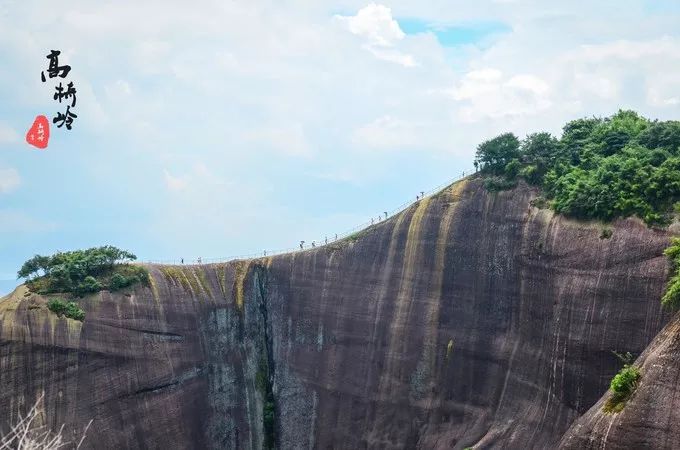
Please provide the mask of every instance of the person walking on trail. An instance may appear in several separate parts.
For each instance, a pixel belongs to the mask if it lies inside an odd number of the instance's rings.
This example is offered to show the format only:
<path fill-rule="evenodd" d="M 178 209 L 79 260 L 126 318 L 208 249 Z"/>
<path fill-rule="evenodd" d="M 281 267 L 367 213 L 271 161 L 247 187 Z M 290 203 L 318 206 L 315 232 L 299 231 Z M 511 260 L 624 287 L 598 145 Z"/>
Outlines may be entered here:
<path fill-rule="evenodd" d="M 266 249 L 263 253 L 266 258 L 267 254 Z"/>
<path fill-rule="evenodd" d="M 181 263 L 183 266 L 184 262 L 184 260 L 182 257 L 181 259 Z"/>
<path fill-rule="evenodd" d="M 421 191 L 421 199 L 424 198 L 424 191 Z"/>
<path fill-rule="evenodd" d="M 300 248 L 302 251 L 303 247 L 305 241 L 300 241 Z"/>
<path fill-rule="evenodd" d="M 197 261 L 199 265 L 202 264 L 202 260 L 200 256 L 199 258 L 198 256 Z"/>
<path fill-rule="evenodd" d="M 325 237 L 325 245 L 329 244 L 328 243 L 328 240 L 326 235 Z"/>
<path fill-rule="evenodd" d="M 335 235 L 335 239 L 337 242 L 338 237 L 337 232 Z"/>
<path fill-rule="evenodd" d="M 313 242 L 311 244 L 314 249 L 315 247 L 315 241 L 311 241 Z"/>
<path fill-rule="evenodd" d="M 388 214 L 387 212 L 384 212 L 385 218 L 385 220 L 387 220 Z"/>

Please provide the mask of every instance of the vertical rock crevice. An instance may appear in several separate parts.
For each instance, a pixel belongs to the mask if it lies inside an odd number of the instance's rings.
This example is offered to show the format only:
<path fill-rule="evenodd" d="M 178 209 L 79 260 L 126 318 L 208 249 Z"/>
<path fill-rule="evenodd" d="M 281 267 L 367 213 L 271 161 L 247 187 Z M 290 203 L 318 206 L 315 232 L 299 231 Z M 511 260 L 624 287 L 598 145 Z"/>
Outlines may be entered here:
<path fill-rule="evenodd" d="M 256 386 L 261 396 L 262 409 L 263 448 L 268 450 L 276 448 L 278 443 L 278 435 L 277 404 L 274 390 L 275 368 L 272 337 L 272 327 L 269 312 L 266 268 L 260 265 L 255 265 L 253 269 L 253 284 L 255 288 L 254 298 L 260 315 L 261 327 L 261 349 L 258 358 L 258 370 L 256 374 Z"/>

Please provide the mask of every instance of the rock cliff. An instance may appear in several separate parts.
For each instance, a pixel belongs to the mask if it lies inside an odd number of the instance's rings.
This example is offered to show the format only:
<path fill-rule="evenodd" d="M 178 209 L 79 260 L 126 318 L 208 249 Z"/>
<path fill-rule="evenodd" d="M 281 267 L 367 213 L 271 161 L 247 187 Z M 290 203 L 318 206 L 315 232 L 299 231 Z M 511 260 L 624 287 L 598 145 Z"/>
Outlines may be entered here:
<path fill-rule="evenodd" d="M 348 239 L 308 251 L 260 259 L 199 266 L 149 266 L 153 282 L 122 293 L 103 292 L 80 301 L 88 316 L 82 323 L 50 314 L 43 299 L 20 288 L 0 302 L 0 410 L 7 422 L 44 392 L 44 420 L 54 428 L 66 423 L 66 433 L 79 432 L 91 418 L 95 420 L 83 446 L 94 448 L 261 448 L 272 443 L 281 448 L 555 448 L 572 423 L 599 401 L 620 364 L 611 351 L 641 353 L 670 319 L 659 305 L 669 268 L 662 251 L 669 243 L 669 233 L 650 229 L 636 219 L 621 220 L 611 225 L 611 238 L 602 238 L 602 224 L 576 222 L 530 205 L 538 193 L 526 186 L 491 194 L 475 179 L 465 180 Z M 668 347 L 675 336 L 668 327 L 657 340 Z M 583 427 L 603 427 L 586 415 Z M 635 401 L 646 396 L 645 380 Z M 660 357 L 650 350 L 643 358 Z M 647 380 L 655 369 L 645 368 Z"/>
<path fill-rule="evenodd" d="M 606 414 L 603 410 L 604 405 L 610 396 L 609 392 L 583 416 L 576 421 L 563 437 L 560 448 L 577 450 L 646 448 L 653 449 L 680 449 L 680 407 L 680 317 L 676 317 L 659 334 L 636 362 L 642 375 L 638 388 L 621 412 L 617 414 Z"/>

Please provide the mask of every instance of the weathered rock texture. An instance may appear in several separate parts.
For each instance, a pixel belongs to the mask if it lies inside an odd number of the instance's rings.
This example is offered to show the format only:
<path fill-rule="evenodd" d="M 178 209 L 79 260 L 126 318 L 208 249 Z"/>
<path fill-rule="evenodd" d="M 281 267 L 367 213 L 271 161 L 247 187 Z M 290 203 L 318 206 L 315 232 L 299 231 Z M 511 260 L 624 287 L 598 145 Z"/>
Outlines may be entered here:
<path fill-rule="evenodd" d="M 44 307 L 45 299 L 18 291 L 0 303 L 0 410 L 5 420 L 45 392 L 44 418 L 52 427 L 65 423 L 67 431 L 79 430 L 91 419 L 95 419 L 84 446 L 100 448 L 260 448 L 271 435 L 262 424 L 267 392 L 273 394 L 275 443 L 280 448 L 500 448 L 554 448 L 571 423 L 599 400 L 620 365 L 611 350 L 640 354 L 669 319 L 659 305 L 669 266 L 662 253 L 670 237 L 633 219 L 616 222 L 610 239 L 600 239 L 602 225 L 578 223 L 529 206 L 536 193 L 524 185 L 510 192 L 490 194 L 475 180 L 461 182 L 350 239 L 309 251 L 263 259 L 199 266 L 151 266 L 152 287 L 138 287 L 125 294 L 102 293 L 81 302 L 88 315 L 83 323 L 57 318 Z"/>
<path fill-rule="evenodd" d="M 603 411 L 604 404 L 610 397 L 609 392 L 583 416 L 576 421 L 564 436 L 560 446 L 564 449 L 646 449 L 680 449 L 680 317 L 676 316 L 659 334 L 635 363 L 640 369 L 642 375 L 639 387 L 620 413 L 616 414 L 608 414 Z"/>

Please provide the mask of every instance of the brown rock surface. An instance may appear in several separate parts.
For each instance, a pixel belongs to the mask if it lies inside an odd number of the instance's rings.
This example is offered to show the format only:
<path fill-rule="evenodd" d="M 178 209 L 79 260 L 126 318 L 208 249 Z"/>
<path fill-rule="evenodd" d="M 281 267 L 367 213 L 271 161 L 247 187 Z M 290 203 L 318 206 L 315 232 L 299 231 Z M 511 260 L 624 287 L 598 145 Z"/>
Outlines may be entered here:
<path fill-rule="evenodd" d="M 608 414 L 603 411 L 604 404 L 610 397 L 609 392 L 585 414 L 574 423 L 563 437 L 560 448 L 567 449 L 631 449 L 676 449 L 680 448 L 680 364 L 680 316 L 677 316 L 664 328 L 635 363 L 640 369 L 642 376 L 638 388 L 620 413 Z"/>
<path fill-rule="evenodd" d="M 659 305 L 669 266 L 662 252 L 669 242 L 668 233 L 651 230 L 633 218 L 615 223 L 611 239 L 600 239 L 601 225 L 578 223 L 529 206 L 536 193 L 526 186 L 493 195 L 487 192 L 475 179 L 455 185 L 350 239 L 309 251 L 261 259 L 200 266 L 150 266 L 152 287 L 137 287 L 127 293 L 103 293 L 80 301 L 88 316 L 82 324 L 52 315 L 38 296 L 24 297 L 21 288 L 0 303 L 0 411 L 6 421 L 44 391 L 46 421 L 54 428 L 65 422 L 67 431 L 79 430 L 91 419 L 95 419 L 84 445 L 93 448 L 261 448 L 265 438 L 262 419 L 267 385 L 274 394 L 276 442 L 280 448 L 490 448 L 554 448 L 569 425 L 601 397 L 620 364 L 610 351 L 641 353 L 668 320 Z"/>

